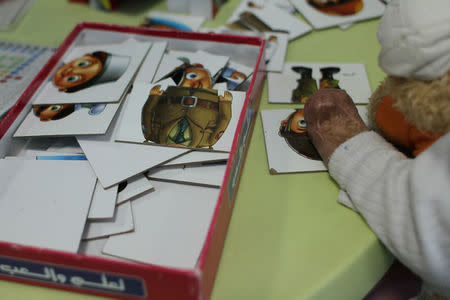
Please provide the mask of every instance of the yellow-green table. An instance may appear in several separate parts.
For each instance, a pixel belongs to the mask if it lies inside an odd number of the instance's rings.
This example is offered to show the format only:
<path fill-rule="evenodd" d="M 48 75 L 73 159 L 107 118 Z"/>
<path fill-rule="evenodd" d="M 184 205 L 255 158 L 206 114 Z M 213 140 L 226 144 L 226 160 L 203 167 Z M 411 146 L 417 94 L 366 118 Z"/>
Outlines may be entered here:
<path fill-rule="evenodd" d="M 232 217 L 211 300 L 256 299 L 260 300 L 361 299 L 385 272 L 392 262 L 392 256 L 385 250 L 360 216 L 337 203 L 338 188 L 327 173 L 269 175 L 261 119 L 258 115 L 245 164 Z M 71 3 L 65 0 L 36 0 L 26 16 L 12 31 L 0 32 L 0 40 L 5 40 L 53 46 L 58 46 L 79 21 L 90 21 L 134 25 L 138 25 L 150 9 L 166 10 L 165 1 L 124 0 L 122 6 L 118 11 L 110 13 L 93 10 L 86 5 Z M 378 19 L 355 24 L 345 31 L 337 28 L 313 32 L 289 43 L 286 61 L 365 63 L 372 91 L 385 76 L 377 65 L 378 43 L 376 39 Z M 19 284 L 0 280 L 0 300 L 20 299 L 47 300 L 66 299 L 94 300 L 100 298 L 86 295 Z M 206 22 L 205 26 L 214 27 L 223 25 L 240 0 L 229 0 L 221 10 L 215 20 Z M 292 108 L 293 105 L 267 104 L 267 83 L 262 94 L 260 109 Z"/>

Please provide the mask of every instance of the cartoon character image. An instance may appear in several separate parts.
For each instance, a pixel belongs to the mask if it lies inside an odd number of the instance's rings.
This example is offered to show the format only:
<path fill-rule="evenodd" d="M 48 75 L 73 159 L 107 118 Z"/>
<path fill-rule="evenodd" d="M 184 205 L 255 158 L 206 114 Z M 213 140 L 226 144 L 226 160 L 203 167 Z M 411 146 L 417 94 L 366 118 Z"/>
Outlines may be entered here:
<path fill-rule="evenodd" d="M 67 63 L 58 68 L 53 78 L 53 84 L 58 88 L 60 92 L 72 93 L 92 86 L 98 84 L 115 81 L 119 79 L 125 72 L 130 62 L 130 56 L 125 56 L 112 54 L 102 51 L 97 51 L 95 52 L 86 54 Z"/>
<path fill-rule="evenodd" d="M 169 86 L 164 92 L 159 84 L 151 89 L 150 94 L 142 109 L 141 116 L 142 131 L 146 142 L 150 141 L 159 144 L 174 146 L 196 148 L 207 147 L 211 148 L 221 137 L 225 131 L 231 118 L 231 110 L 232 94 L 226 90 L 224 96 L 219 96 L 217 90 L 200 88 Z"/>
<path fill-rule="evenodd" d="M 163 18 L 153 17 L 149 17 L 145 19 L 144 23 L 141 24 L 141 26 L 148 27 L 156 29 L 165 30 L 175 30 L 192 31 L 192 29 L 188 26 L 182 23 L 172 20 L 165 19 Z"/>
<path fill-rule="evenodd" d="M 279 130 L 279 135 L 283 137 L 289 146 L 297 153 L 304 157 L 315 160 L 322 160 L 319 154 L 310 140 L 307 134 L 307 128 L 306 123 L 304 119 L 303 109 L 297 109 L 284 120 L 281 123 Z"/>
<path fill-rule="evenodd" d="M 158 81 L 163 80 L 167 78 L 172 78 L 177 85 L 179 86 L 197 88 L 212 88 L 213 82 L 215 82 L 214 78 L 212 78 L 210 72 L 201 64 L 197 63 L 191 64 L 188 58 L 182 57 L 178 57 L 179 60 L 183 61 L 183 64 L 179 66 Z"/>
<path fill-rule="evenodd" d="M 362 0 L 306 0 L 308 4 L 312 6 L 316 9 L 323 13 L 332 15 L 341 16 L 346 16 L 355 14 L 362 10 L 364 5 Z"/>
<path fill-rule="evenodd" d="M 105 108 L 107 104 L 55 104 L 51 105 L 39 105 L 33 106 L 33 111 L 34 115 L 40 118 L 40 121 L 46 122 L 52 120 L 59 120 L 64 118 L 76 111 L 80 109 L 85 108 L 89 109 L 88 114 L 94 116 L 100 114 Z"/>
<path fill-rule="evenodd" d="M 320 88 L 331 88 L 340 89 L 338 82 L 340 81 L 333 78 L 333 74 L 335 74 L 339 72 L 341 68 L 335 67 L 327 67 L 325 68 L 321 68 L 320 71 L 322 75 L 322 77 L 319 84 Z"/>
<path fill-rule="evenodd" d="M 247 78 L 247 77 L 244 73 L 240 72 L 233 68 L 228 67 L 227 66 L 219 77 L 217 81 L 217 83 L 226 82 L 227 84 L 227 89 L 230 90 L 236 90 Z"/>
<path fill-rule="evenodd" d="M 291 101 L 294 103 L 305 103 L 312 94 L 317 91 L 317 87 L 316 80 L 312 76 L 312 69 L 307 67 L 301 66 L 295 66 L 291 68 L 294 72 L 300 73 L 300 77 L 297 81 L 297 86 L 292 92 Z"/>
<path fill-rule="evenodd" d="M 295 72 L 300 74 L 300 77 L 297 81 L 297 86 L 292 92 L 291 101 L 294 103 L 305 103 L 312 94 L 318 90 L 316 80 L 312 76 L 312 69 L 308 67 L 302 66 L 293 66 L 291 69 Z M 340 68 L 336 67 L 326 67 L 320 69 L 322 76 L 319 82 L 319 88 L 333 88 L 340 89 L 339 84 L 339 80 L 333 78 L 333 75 L 340 72 Z"/>

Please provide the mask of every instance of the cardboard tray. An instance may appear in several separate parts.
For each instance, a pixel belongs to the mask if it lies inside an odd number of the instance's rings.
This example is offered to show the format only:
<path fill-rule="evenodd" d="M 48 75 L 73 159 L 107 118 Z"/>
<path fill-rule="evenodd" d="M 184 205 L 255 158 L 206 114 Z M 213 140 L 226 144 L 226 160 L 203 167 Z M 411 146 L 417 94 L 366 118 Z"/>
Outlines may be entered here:
<path fill-rule="evenodd" d="M 154 41 L 167 40 L 169 47 L 179 50 L 216 49 L 213 53 L 230 56 L 238 61 L 251 61 L 254 66 L 254 71 L 237 128 L 220 193 L 201 253 L 194 269 L 186 269 L 172 268 L 149 264 L 129 262 L 125 261 L 27 246 L 0 241 L 0 279 L 96 295 L 127 299 L 209 299 L 211 294 L 231 215 L 240 175 L 257 112 L 265 77 L 264 40 L 256 37 L 250 37 L 174 31 L 160 31 L 147 28 L 93 23 L 80 23 L 72 31 L 43 68 L 0 124 L 0 158 L 17 153 L 26 146 L 27 138 L 12 138 L 13 134 L 30 109 L 32 101 L 58 62 L 70 47 L 83 41 L 99 43 L 133 37 L 137 39 Z"/>

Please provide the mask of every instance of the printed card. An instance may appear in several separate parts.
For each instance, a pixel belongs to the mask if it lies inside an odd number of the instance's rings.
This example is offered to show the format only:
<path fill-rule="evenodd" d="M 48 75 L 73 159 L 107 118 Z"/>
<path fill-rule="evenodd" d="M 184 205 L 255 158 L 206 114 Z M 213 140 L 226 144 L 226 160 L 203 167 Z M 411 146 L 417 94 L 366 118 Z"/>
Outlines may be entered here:
<path fill-rule="evenodd" d="M 93 135 L 102 135 L 106 133 L 120 106 L 120 103 L 92 103 L 90 104 L 87 103 L 83 104 L 62 104 L 40 105 L 34 105 L 15 133 L 13 137 L 55 136 Z"/>
<path fill-rule="evenodd" d="M 27 245 L 73 252 L 77 252 L 88 213 L 96 178 L 89 165 L 86 161 L 47 161 L 15 159 L 13 160 L 0 160 L 0 181 L 3 187 L 0 191 L 0 225 L 2 229 L 0 233 L 0 240 Z"/>
<path fill-rule="evenodd" d="M 282 73 L 268 73 L 268 83 L 269 103 L 305 103 L 309 97 L 320 88 L 339 88 L 344 90 L 348 93 L 355 103 L 362 104 L 367 104 L 371 95 L 371 91 L 364 65 L 360 64 L 334 63 L 295 63 L 291 62 L 285 64 L 284 69 Z"/>
<path fill-rule="evenodd" d="M 84 230 L 82 239 L 87 240 L 118 234 L 128 232 L 134 230 L 134 225 L 131 204 L 130 200 L 124 203 L 115 207 L 115 210 L 112 219 L 104 220 L 88 221 L 86 225 Z"/>
<path fill-rule="evenodd" d="M 165 30 L 174 30 L 193 31 L 197 31 L 201 26 L 205 20 L 205 17 L 195 16 L 191 16 L 183 14 L 168 13 L 164 12 L 155 11 L 151 11 L 147 16 L 142 26 L 148 27 Z"/>
<path fill-rule="evenodd" d="M 133 39 L 129 39 L 119 44 L 76 46 L 66 55 L 62 59 L 59 65 L 34 102 L 34 105 L 72 104 L 81 103 L 107 103 L 118 102 L 123 96 L 136 72 L 141 64 L 151 45 L 151 42 L 139 42 Z"/>
<path fill-rule="evenodd" d="M 226 163 L 209 163 L 207 164 L 200 164 L 185 166 L 163 166 L 149 170 L 147 177 L 151 180 L 157 180 L 178 183 L 220 188 L 221 187 L 226 169 Z"/>
<path fill-rule="evenodd" d="M 227 64 L 230 57 L 215 55 L 202 51 L 192 52 L 171 50 L 164 56 L 156 73 L 154 83 L 158 83 L 165 79 L 170 78 L 174 81 L 176 85 L 181 86 L 199 88 L 211 88 L 224 68 Z"/>
<path fill-rule="evenodd" d="M 311 24 L 316 29 L 322 29 L 339 25 L 347 24 L 373 18 L 380 17 L 384 12 L 385 5 L 381 1 L 365 0 L 353 0 L 347 1 L 337 0 L 339 1 L 331 0 L 291 0 L 291 2 L 296 8 Z"/>
<path fill-rule="evenodd" d="M 219 189 L 153 181 L 155 191 L 145 195 L 133 201 L 132 206 L 135 228 L 133 232 L 112 236 L 108 240 L 104 246 L 103 253 L 136 261 L 163 266 L 191 269 L 195 267 L 206 237 L 219 193 Z"/>
<path fill-rule="evenodd" d="M 265 142 L 270 174 L 292 173 L 299 172 L 314 172 L 327 170 L 319 154 L 310 140 L 307 134 L 306 122 L 304 120 L 303 109 L 281 109 L 279 110 L 262 110 L 261 113 Z M 363 119 L 367 124 L 367 109 L 363 106 L 358 106 L 358 112 Z"/>
<path fill-rule="evenodd" d="M 258 4 L 252 1 L 244 0 L 233 13 L 229 20 L 227 22 L 229 28 L 237 30 L 250 30 L 260 32 L 272 32 L 274 31 L 288 33 L 290 41 L 301 36 L 311 31 L 312 29 L 309 25 L 302 21 L 298 18 L 272 4 L 266 4 L 264 5 Z"/>
<path fill-rule="evenodd" d="M 175 147 L 179 149 L 188 148 L 216 151 L 230 152 L 238 121 L 243 107 L 245 96 L 245 92 L 227 91 L 219 91 L 211 89 L 194 89 L 187 87 L 180 87 L 157 84 L 152 85 L 136 83 L 125 108 L 116 137 L 116 141 L 137 143 L 152 145 Z"/>

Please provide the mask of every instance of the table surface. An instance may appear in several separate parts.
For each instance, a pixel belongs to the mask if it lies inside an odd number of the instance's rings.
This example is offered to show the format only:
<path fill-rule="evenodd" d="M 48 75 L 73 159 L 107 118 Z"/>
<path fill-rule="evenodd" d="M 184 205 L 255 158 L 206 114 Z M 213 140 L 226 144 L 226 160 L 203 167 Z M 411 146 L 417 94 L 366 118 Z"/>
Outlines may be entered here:
<path fill-rule="evenodd" d="M 326 172 L 300 174 L 269 175 L 261 119 L 258 114 L 251 140 L 212 296 L 211 300 L 248 299 L 268 300 L 311 299 L 361 299 L 381 277 L 392 262 L 392 257 L 380 243 L 361 217 L 356 213 L 337 203 L 338 188 Z M 79 21 L 90 21 L 134 25 L 138 25 L 149 10 L 167 10 L 165 1 L 146 1 L 142 0 L 124 1 L 118 11 L 109 13 L 94 10 L 83 4 L 71 3 L 65 0 L 36 0 L 27 14 L 13 30 L 0 32 L 0 40 L 58 46 Z M 289 43 L 286 62 L 344 62 L 365 64 L 372 91 L 385 76 L 377 64 L 377 55 L 380 48 L 376 38 L 379 19 L 356 23 L 346 31 L 336 28 L 312 32 Z M 0 280 L 0 295 L 3 300 L 18 299 L 52 300 L 61 299 L 95 300 L 103 298 L 14 283 Z M 224 24 L 240 0 L 229 0 L 221 9 L 214 20 L 205 22 L 205 26 L 216 27 Z M 262 96 L 260 109 L 275 109 L 296 107 L 288 104 L 267 104 L 267 81 Z"/>

